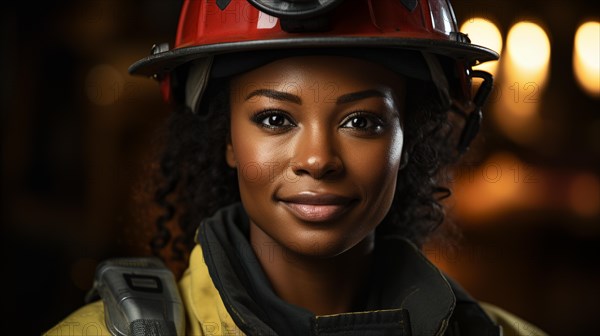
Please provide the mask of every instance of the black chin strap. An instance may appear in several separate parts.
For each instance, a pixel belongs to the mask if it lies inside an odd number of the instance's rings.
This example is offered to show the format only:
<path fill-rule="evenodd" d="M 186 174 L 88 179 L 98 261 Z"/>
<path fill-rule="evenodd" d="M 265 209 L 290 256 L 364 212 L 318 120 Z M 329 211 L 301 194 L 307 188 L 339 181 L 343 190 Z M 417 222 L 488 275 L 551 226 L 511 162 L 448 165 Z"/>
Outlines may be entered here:
<path fill-rule="evenodd" d="M 464 153 L 468 149 L 470 144 L 477 134 L 480 128 L 482 117 L 482 108 L 493 88 L 493 76 L 487 72 L 479 70 L 473 71 L 471 76 L 477 78 L 482 78 L 483 80 L 473 100 L 474 107 L 471 112 L 467 116 L 462 109 L 458 112 L 466 116 L 466 122 L 461 134 L 457 149 L 460 154 Z M 461 107 L 455 106 L 456 109 Z"/>

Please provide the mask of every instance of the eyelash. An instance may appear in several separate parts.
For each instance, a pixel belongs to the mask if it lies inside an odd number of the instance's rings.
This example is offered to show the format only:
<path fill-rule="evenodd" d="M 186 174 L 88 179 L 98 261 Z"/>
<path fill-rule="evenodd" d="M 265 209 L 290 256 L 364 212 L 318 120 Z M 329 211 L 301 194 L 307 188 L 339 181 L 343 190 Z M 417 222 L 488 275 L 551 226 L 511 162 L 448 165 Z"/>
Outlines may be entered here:
<path fill-rule="evenodd" d="M 373 113 L 362 111 L 357 111 L 346 117 L 342 123 L 342 129 L 343 128 L 350 128 L 357 131 L 369 134 L 380 134 L 383 130 L 385 125 L 385 121 L 380 117 Z M 363 118 L 367 120 L 367 123 L 372 123 L 373 125 L 362 128 L 356 127 L 344 127 L 343 125 L 345 125 L 352 121 L 355 118 Z"/>
<path fill-rule="evenodd" d="M 386 122 L 380 117 L 373 113 L 362 111 L 355 111 L 345 118 L 341 124 L 340 128 L 345 129 L 351 129 L 362 133 L 375 135 L 376 134 L 380 134 L 383 130 Z M 283 111 L 275 109 L 266 109 L 256 113 L 251 117 L 251 121 L 254 122 L 257 126 L 274 131 L 283 131 L 297 126 L 297 125 L 291 116 L 287 113 Z M 355 118 L 364 118 L 373 125 L 364 128 L 356 127 L 348 127 L 344 126 L 353 120 Z M 275 116 L 279 116 L 284 118 L 288 125 L 270 125 L 266 123 L 266 119 Z"/>
<path fill-rule="evenodd" d="M 260 127 L 262 127 L 271 130 L 286 130 L 293 127 L 297 126 L 290 115 L 280 110 L 272 109 L 267 109 L 258 112 L 251 117 L 251 121 Z M 285 118 L 284 122 L 287 121 L 290 125 L 279 125 L 281 126 L 265 124 L 265 120 L 268 118 L 274 116 L 280 116 Z"/>

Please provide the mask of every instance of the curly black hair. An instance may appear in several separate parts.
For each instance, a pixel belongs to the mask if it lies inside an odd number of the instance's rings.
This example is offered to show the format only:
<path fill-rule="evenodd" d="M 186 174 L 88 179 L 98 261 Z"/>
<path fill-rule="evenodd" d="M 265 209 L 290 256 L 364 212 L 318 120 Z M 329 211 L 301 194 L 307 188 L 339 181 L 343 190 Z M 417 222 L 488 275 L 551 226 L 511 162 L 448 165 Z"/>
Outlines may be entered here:
<path fill-rule="evenodd" d="M 194 235 L 200 221 L 216 212 L 219 208 L 240 200 L 236 172 L 226 164 L 224 152 L 229 134 L 229 86 L 226 80 L 209 85 L 203 97 L 211 97 L 202 101 L 196 114 L 183 104 L 175 108 L 168 124 L 168 135 L 160 165 L 161 182 L 156 191 L 155 200 L 165 211 L 156 221 L 157 230 L 151 243 L 152 253 L 160 257 L 165 247 L 171 245 L 171 255 L 174 260 L 184 261 L 194 245 Z M 400 235 L 409 239 L 418 246 L 422 245 L 434 230 L 444 221 L 445 213 L 440 201 L 450 195 L 450 190 L 441 184 L 440 174 L 444 167 L 456 160 L 457 156 L 453 146 L 449 145 L 454 132 L 448 115 L 449 107 L 442 103 L 436 88 L 432 83 L 412 80 L 407 85 L 407 97 L 404 121 L 405 140 L 404 155 L 408 160 L 398 174 L 396 193 L 390 211 L 376 231 L 376 235 Z M 167 224 L 174 221 L 179 225 L 175 230 Z M 173 231 L 178 231 L 174 238 Z"/>

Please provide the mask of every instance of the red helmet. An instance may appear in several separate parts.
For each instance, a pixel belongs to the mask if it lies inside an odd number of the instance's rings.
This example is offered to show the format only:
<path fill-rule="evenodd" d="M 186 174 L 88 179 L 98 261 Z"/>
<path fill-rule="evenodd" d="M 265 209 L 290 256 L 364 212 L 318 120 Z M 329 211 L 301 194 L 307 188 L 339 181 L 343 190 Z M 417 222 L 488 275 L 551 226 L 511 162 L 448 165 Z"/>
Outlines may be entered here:
<path fill-rule="evenodd" d="M 237 60 L 243 60 L 245 54 L 261 51 L 268 51 L 320 48 L 351 48 L 356 51 L 376 49 L 390 51 L 388 58 L 389 63 L 402 63 L 395 51 L 410 51 L 422 54 L 430 72 L 430 79 L 436 83 L 450 81 L 451 96 L 463 105 L 471 100 L 471 77 L 486 77 L 489 83 L 481 94 L 475 96 L 475 105 L 482 105 L 491 89 L 491 76 L 480 71 L 471 72 L 472 65 L 499 58 L 498 54 L 488 48 L 471 44 L 467 36 L 459 32 L 452 7 L 447 0 L 212 0 L 185 0 L 181 12 L 174 49 L 169 49 L 168 44 L 154 45 L 151 55 L 134 63 L 128 70 L 133 74 L 152 76 L 160 81 L 165 99 L 170 100 L 172 87 L 171 75 L 179 66 L 193 62 L 203 64 L 199 77 L 202 85 L 193 88 L 201 94 L 208 79 L 213 60 L 228 54 L 243 53 Z"/>

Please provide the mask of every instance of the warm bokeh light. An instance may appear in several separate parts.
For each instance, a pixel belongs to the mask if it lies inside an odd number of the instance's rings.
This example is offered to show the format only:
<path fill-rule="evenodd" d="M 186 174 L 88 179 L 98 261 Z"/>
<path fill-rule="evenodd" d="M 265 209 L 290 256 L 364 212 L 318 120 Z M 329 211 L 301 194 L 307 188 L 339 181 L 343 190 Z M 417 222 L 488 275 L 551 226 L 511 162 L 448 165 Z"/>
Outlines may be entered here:
<path fill-rule="evenodd" d="M 537 24 L 530 22 L 519 22 L 510 29 L 507 36 L 507 49 L 509 58 L 514 62 L 515 70 L 523 70 L 529 72 L 543 72 L 547 66 L 550 58 L 550 43 L 548 37 L 543 29 Z"/>
<path fill-rule="evenodd" d="M 585 217 L 592 217 L 598 215 L 600 212 L 600 179 L 596 176 L 592 174 L 581 174 L 574 177 L 569 186 L 568 200 L 573 211 L 579 215 Z"/>
<path fill-rule="evenodd" d="M 534 168 L 521 161 L 511 153 L 505 152 L 500 152 L 492 155 L 484 162 L 478 166 L 470 165 L 460 166 L 455 175 L 455 183 L 453 191 L 456 202 L 455 211 L 460 218 L 476 221 L 486 220 L 508 209 L 533 206 L 539 199 L 536 195 L 539 178 Z"/>
<path fill-rule="evenodd" d="M 516 24 L 508 31 L 505 56 L 501 64 L 502 72 L 500 87 L 501 94 L 498 107 L 495 114 L 496 121 L 505 134 L 520 145 L 533 145 L 541 139 L 541 133 L 543 129 L 542 120 L 539 114 L 540 101 L 549 75 L 550 47 L 550 41 L 544 30 L 535 23 L 523 21 Z"/>
<path fill-rule="evenodd" d="M 573 66 L 577 81 L 582 88 L 589 94 L 596 97 L 600 96 L 600 22 L 596 21 L 591 21 L 583 24 L 579 27 L 576 33 L 575 38 L 573 54 Z"/>
<path fill-rule="evenodd" d="M 461 26 L 460 31 L 467 34 L 472 43 L 489 48 L 495 51 L 499 54 L 501 53 L 503 45 L 502 35 L 496 25 L 492 22 L 484 18 L 477 17 L 466 20 Z M 496 73 L 497 65 L 498 61 L 490 61 L 474 67 L 476 69 L 484 70 L 494 74 Z"/>

